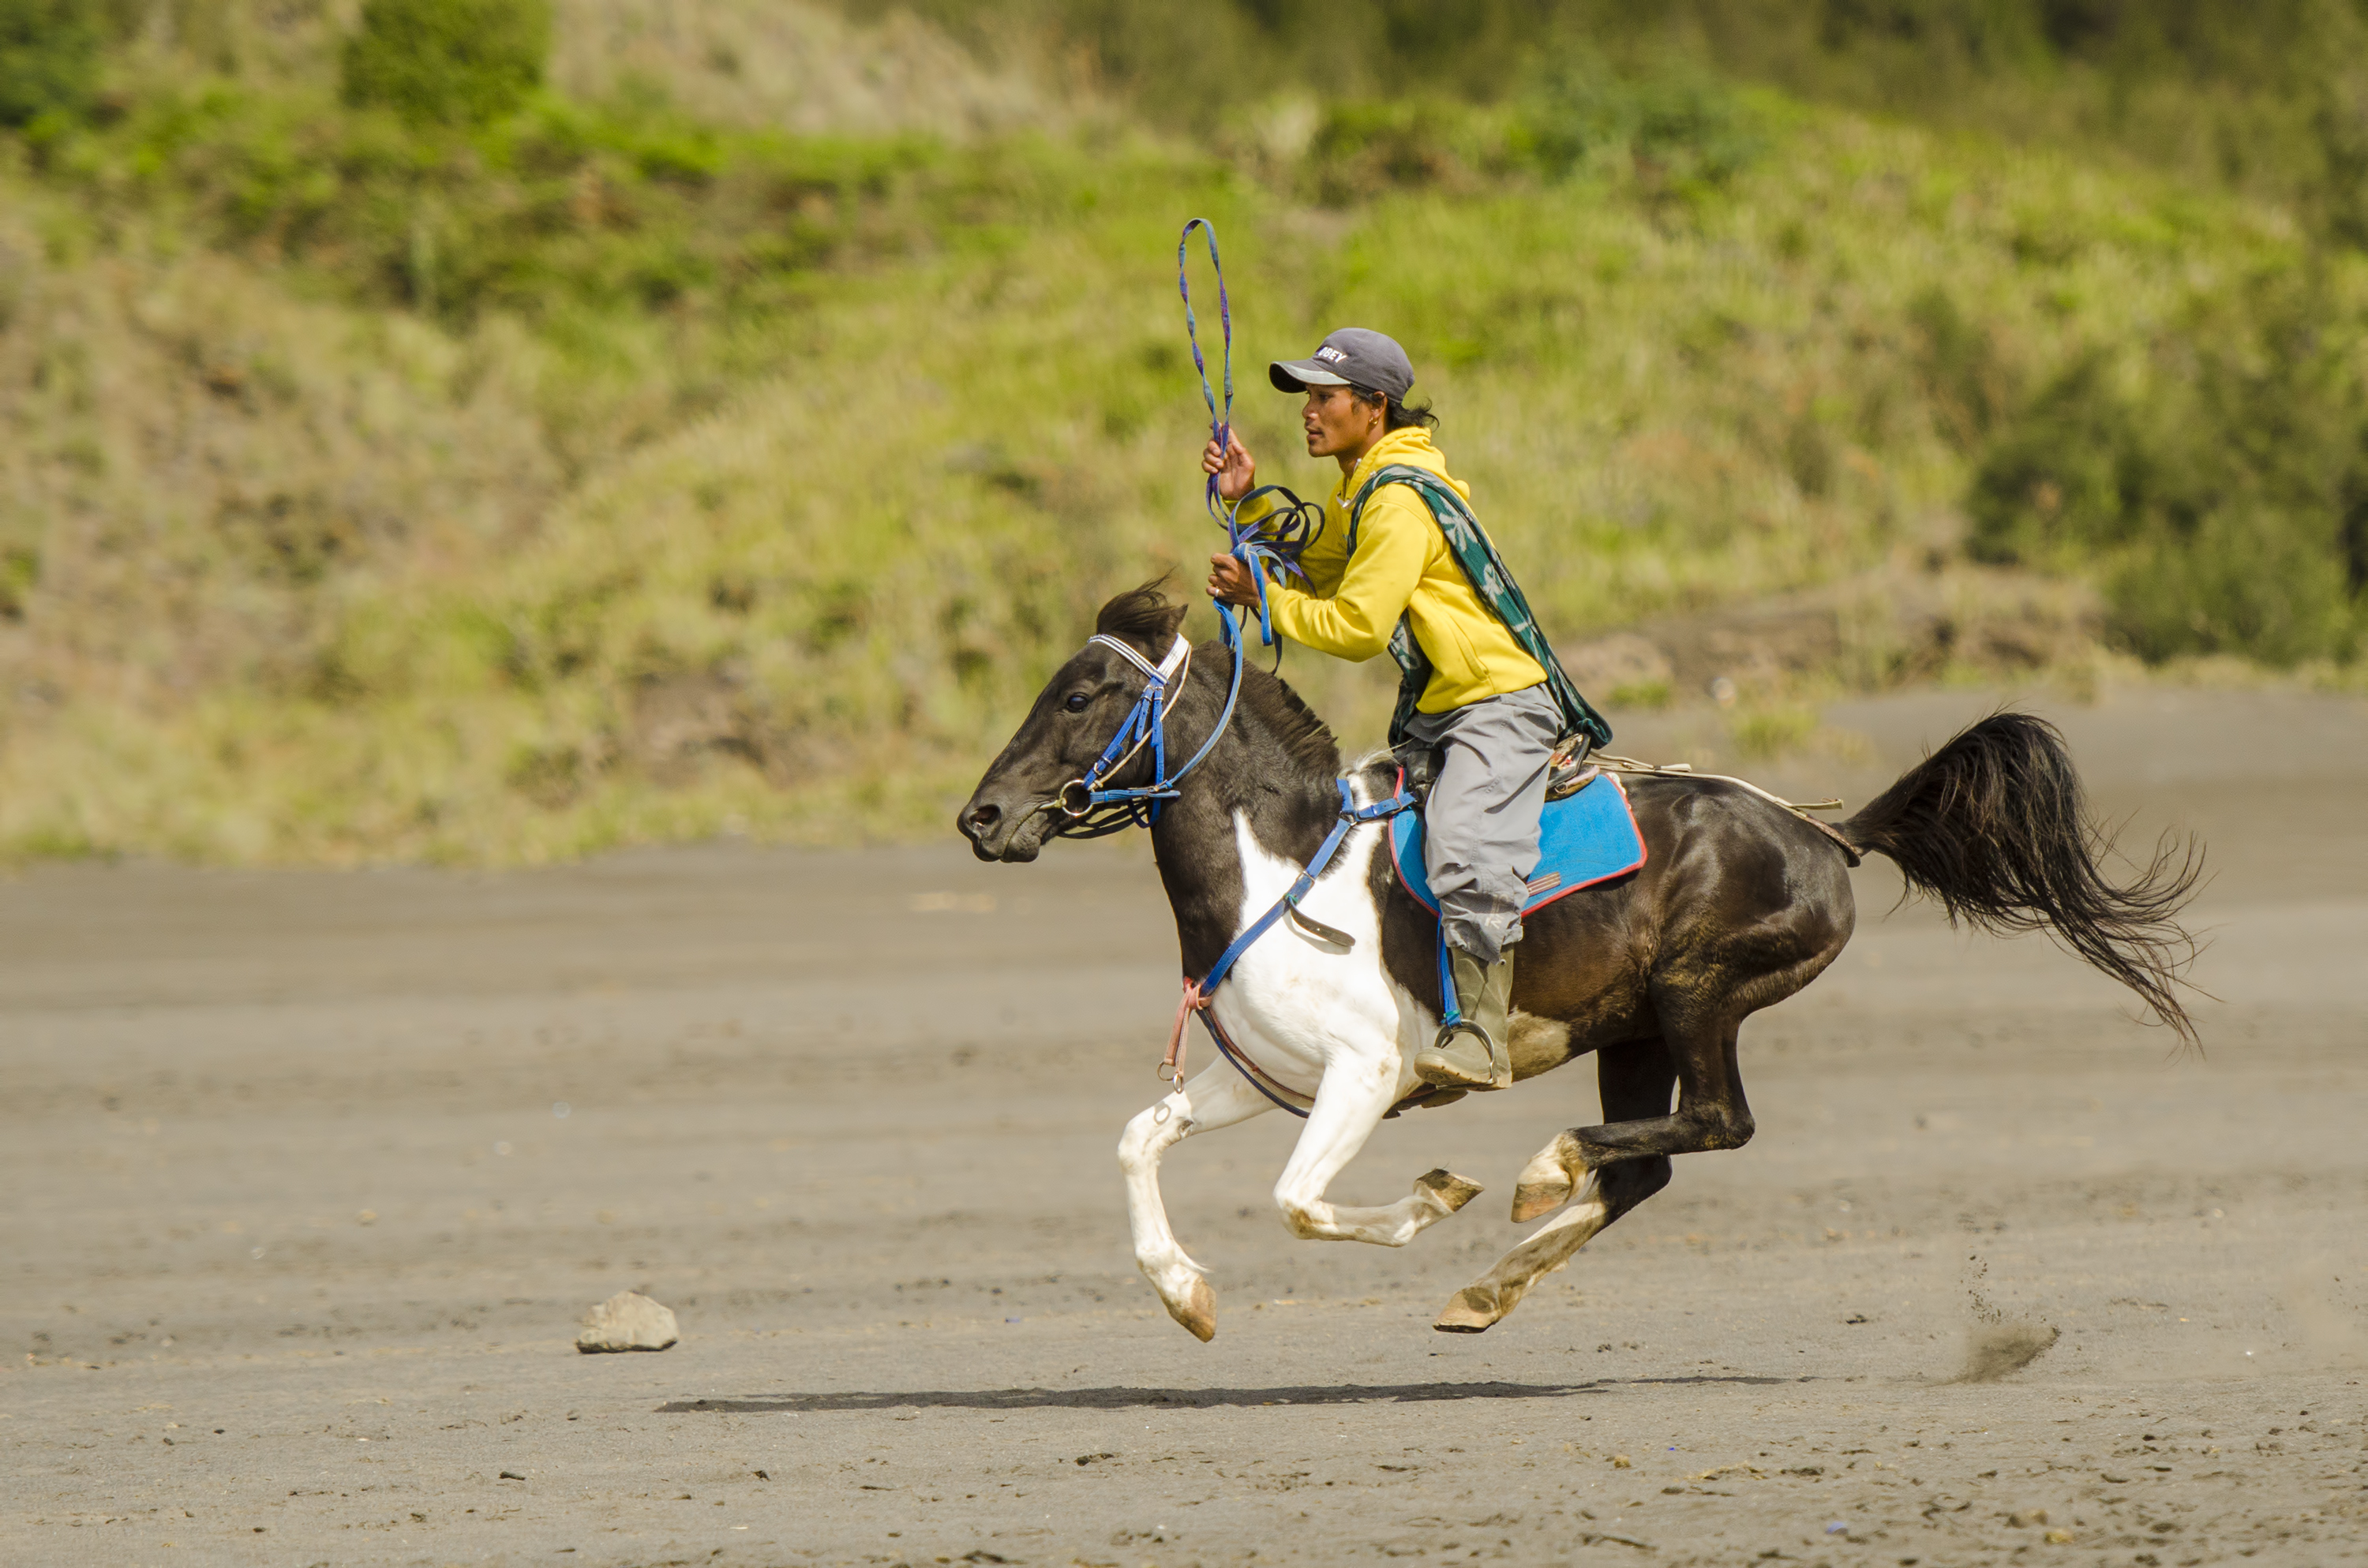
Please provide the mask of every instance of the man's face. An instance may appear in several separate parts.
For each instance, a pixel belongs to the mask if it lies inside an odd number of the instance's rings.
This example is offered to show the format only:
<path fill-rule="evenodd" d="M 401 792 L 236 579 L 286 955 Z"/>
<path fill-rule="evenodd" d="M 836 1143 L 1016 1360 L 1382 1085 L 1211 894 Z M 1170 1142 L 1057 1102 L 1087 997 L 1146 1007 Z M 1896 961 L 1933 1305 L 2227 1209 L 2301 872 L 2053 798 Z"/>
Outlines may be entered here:
<path fill-rule="evenodd" d="M 1308 455 L 1315 458 L 1334 457 L 1357 451 L 1373 431 L 1380 418 L 1379 411 L 1344 386 L 1307 386 L 1303 412 L 1303 425 Z"/>

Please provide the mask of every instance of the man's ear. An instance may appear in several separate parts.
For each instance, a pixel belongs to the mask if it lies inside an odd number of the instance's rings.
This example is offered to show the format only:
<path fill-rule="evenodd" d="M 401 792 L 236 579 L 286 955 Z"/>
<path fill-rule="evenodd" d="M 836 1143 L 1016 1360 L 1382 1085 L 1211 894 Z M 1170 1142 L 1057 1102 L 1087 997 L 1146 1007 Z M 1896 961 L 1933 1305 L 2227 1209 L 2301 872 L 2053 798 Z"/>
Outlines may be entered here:
<path fill-rule="evenodd" d="M 1121 640 L 1155 664 L 1165 658 L 1190 608 L 1188 604 L 1170 601 L 1164 592 L 1167 578 L 1164 576 L 1116 596 L 1102 607 L 1097 618 L 1096 633 Z"/>

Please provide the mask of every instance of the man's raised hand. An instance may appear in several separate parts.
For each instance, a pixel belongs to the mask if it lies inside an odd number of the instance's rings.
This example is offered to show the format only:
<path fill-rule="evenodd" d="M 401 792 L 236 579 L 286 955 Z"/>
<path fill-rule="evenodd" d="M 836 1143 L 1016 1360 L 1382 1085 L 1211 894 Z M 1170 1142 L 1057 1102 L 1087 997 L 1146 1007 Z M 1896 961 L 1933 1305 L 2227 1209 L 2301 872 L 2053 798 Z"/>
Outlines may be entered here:
<path fill-rule="evenodd" d="M 1212 437 L 1205 446 L 1201 457 L 1203 472 L 1217 476 L 1219 497 L 1229 503 L 1238 501 L 1255 486 L 1256 460 L 1236 434 L 1231 434 L 1229 446 Z"/>

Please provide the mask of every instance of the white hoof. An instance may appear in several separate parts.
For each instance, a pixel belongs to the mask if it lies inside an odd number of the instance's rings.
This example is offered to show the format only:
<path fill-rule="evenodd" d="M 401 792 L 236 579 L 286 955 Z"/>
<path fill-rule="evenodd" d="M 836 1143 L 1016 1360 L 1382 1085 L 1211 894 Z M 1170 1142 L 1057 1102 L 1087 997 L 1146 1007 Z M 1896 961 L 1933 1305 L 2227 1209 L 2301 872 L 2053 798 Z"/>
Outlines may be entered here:
<path fill-rule="evenodd" d="M 1171 1316 L 1204 1343 L 1212 1339 L 1215 1331 L 1216 1303 L 1214 1293 L 1202 1274 L 1189 1262 L 1141 1266 L 1143 1271 Z"/>
<path fill-rule="evenodd" d="M 1526 1165 L 1518 1177 L 1510 1218 L 1516 1224 L 1547 1214 L 1565 1204 L 1577 1188 L 1584 1167 L 1577 1143 L 1567 1133 L 1561 1133 Z"/>
<path fill-rule="evenodd" d="M 1216 1324 L 1216 1303 L 1213 1292 L 1205 1280 L 1195 1275 L 1179 1296 L 1163 1296 L 1164 1302 L 1171 1316 L 1203 1343 L 1212 1340 Z"/>

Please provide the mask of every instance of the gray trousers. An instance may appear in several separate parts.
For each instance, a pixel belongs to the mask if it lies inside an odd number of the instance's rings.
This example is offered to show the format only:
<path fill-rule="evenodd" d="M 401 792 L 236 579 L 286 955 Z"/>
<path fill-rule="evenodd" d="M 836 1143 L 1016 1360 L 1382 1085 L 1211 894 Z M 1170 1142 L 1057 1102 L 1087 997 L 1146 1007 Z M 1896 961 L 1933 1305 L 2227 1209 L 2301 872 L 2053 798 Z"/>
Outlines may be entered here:
<path fill-rule="evenodd" d="M 1446 940 L 1486 964 L 1497 962 L 1503 948 L 1520 941 L 1527 880 L 1536 868 L 1550 756 L 1563 726 L 1549 687 L 1543 684 L 1438 714 L 1416 713 L 1407 725 L 1411 738 L 1443 751 L 1439 775 L 1425 807 L 1426 870 L 1440 904 Z"/>

